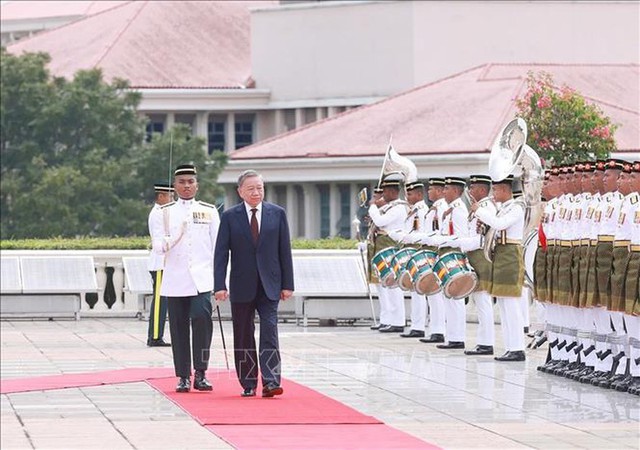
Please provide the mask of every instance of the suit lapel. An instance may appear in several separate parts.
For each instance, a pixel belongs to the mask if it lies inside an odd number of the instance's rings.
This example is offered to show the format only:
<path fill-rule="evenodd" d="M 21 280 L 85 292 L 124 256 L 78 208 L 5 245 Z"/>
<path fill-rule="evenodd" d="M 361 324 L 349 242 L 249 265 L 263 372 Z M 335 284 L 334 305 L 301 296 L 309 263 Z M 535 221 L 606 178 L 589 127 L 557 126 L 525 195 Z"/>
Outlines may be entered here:
<path fill-rule="evenodd" d="M 268 229 L 268 225 L 269 225 L 272 218 L 271 212 L 272 212 L 264 201 L 262 204 L 262 213 L 258 243 L 258 247 L 261 244 L 262 240 L 263 231 Z"/>
<path fill-rule="evenodd" d="M 253 243 L 253 239 L 251 233 L 249 221 L 244 204 L 243 202 L 238 206 L 238 210 L 236 211 L 237 221 L 238 225 L 242 232 L 252 245 Z"/>

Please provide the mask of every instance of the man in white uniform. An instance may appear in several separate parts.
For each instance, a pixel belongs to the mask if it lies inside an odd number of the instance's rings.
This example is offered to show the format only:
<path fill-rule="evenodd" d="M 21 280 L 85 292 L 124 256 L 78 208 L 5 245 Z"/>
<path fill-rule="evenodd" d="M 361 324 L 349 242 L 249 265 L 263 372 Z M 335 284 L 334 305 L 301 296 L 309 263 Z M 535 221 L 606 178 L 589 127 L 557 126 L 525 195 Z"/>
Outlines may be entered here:
<path fill-rule="evenodd" d="M 168 307 L 174 366 L 176 375 L 179 379 L 176 392 L 186 392 L 190 390 L 191 358 L 193 355 L 194 377 L 194 389 L 206 391 L 212 390 L 212 386 L 204 376 L 208 366 L 213 327 L 211 297 L 214 284 L 213 269 L 214 250 L 220 220 L 217 210 L 214 205 L 195 200 L 198 184 L 195 165 L 181 165 L 174 171 L 174 187 L 179 199 L 160 208 L 150 219 L 154 251 L 164 256 L 165 267 L 160 294 L 168 297 Z M 190 344 L 190 334 L 194 338 Z"/>

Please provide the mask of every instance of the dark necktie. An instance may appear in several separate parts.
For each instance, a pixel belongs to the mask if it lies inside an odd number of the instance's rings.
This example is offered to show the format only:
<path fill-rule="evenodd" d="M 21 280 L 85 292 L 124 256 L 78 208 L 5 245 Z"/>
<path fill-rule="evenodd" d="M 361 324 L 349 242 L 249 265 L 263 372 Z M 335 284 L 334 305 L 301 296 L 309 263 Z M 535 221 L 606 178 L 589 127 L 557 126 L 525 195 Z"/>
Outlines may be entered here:
<path fill-rule="evenodd" d="M 257 211 L 257 208 L 252 208 L 251 210 L 252 214 L 250 222 L 251 232 L 253 238 L 254 244 L 257 244 L 258 239 L 259 235 L 259 230 L 258 223 L 256 215 Z"/>

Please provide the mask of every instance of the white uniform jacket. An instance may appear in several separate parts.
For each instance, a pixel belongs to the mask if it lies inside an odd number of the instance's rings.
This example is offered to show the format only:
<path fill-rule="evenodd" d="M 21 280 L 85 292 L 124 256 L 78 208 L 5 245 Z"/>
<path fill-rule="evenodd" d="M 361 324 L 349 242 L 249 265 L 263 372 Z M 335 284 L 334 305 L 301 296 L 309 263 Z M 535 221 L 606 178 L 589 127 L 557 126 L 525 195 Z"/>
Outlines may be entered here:
<path fill-rule="evenodd" d="M 164 255 L 156 252 L 152 249 L 149 255 L 147 265 L 148 270 L 152 272 L 159 271 L 163 269 L 164 265 Z M 153 207 L 149 214 L 148 219 L 148 228 L 152 243 L 153 243 L 152 226 L 152 217 L 155 212 L 161 208 L 161 205 L 156 203 Z"/>
<path fill-rule="evenodd" d="M 194 200 L 180 200 L 165 205 L 156 212 L 152 212 L 151 223 L 151 233 L 153 240 L 153 251 L 166 257 L 161 289 L 161 295 L 171 297 L 179 297 L 192 296 L 204 292 L 212 291 L 214 286 L 213 271 L 214 250 L 220 221 L 218 212 L 214 205 Z"/>
<path fill-rule="evenodd" d="M 513 242 L 521 242 L 523 238 L 525 212 L 523 206 L 520 202 L 510 199 L 502 204 L 498 209 L 497 213 L 494 213 L 487 208 L 481 208 L 476 211 L 478 218 L 493 229 L 500 231 L 505 231 L 507 240 Z"/>

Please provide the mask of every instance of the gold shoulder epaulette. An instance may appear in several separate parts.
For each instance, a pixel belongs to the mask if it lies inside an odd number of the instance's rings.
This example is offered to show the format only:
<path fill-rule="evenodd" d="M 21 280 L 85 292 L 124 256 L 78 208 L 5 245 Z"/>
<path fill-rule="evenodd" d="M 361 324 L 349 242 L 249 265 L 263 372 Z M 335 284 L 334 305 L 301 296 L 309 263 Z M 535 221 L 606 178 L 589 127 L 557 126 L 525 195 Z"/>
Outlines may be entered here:
<path fill-rule="evenodd" d="M 216 209 L 216 206 L 212 204 L 201 201 L 198 202 L 201 204 L 201 205 Z"/>
<path fill-rule="evenodd" d="M 172 205 L 176 203 L 177 202 L 173 201 L 171 202 L 161 206 L 160 209 L 163 209 Z"/>

